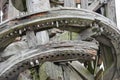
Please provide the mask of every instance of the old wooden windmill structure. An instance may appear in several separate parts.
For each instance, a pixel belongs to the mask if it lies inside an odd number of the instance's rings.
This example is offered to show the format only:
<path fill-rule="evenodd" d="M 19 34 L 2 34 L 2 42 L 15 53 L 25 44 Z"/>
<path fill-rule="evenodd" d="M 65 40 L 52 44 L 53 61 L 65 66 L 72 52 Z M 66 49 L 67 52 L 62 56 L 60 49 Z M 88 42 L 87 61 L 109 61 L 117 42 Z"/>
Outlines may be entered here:
<path fill-rule="evenodd" d="M 0 0 L 0 9 L 3 15 L 0 16 L 0 74 L 0 80 L 119 80 L 120 78 L 120 32 L 117 27 L 116 24 L 115 0 Z"/>

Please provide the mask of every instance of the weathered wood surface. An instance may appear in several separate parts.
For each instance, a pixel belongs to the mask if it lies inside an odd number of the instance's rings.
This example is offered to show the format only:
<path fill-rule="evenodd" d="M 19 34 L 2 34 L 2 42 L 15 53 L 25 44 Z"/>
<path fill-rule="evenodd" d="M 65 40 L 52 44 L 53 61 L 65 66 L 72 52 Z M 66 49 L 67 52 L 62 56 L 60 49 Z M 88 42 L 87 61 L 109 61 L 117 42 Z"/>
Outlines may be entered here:
<path fill-rule="evenodd" d="M 2 15 L 1 17 L 2 13 L 0 9 L 0 24 L 2 21 Z"/>
<path fill-rule="evenodd" d="M 50 9 L 50 4 L 49 0 L 39 0 L 41 1 L 37 0 L 26 0 L 27 5 L 26 3 L 28 10 L 28 12 L 34 12 L 32 13 L 37 12 L 43 12 L 45 9 L 45 11 Z M 30 44 L 31 42 L 34 43 L 30 46 L 37 46 L 38 45 L 47 43 L 49 41 L 49 37 L 47 31 L 40 31 L 42 32 L 37 32 L 35 37 L 35 35 L 30 35 L 32 34 L 30 33 L 27 34 L 32 36 L 31 37 L 31 39 L 27 39 L 27 40 L 31 40 L 31 41 L 27 43 Z M 45 2 L 45 3 L 44 4 L 44 2 Z M 32 5 L 32 6 L 31 7 L 31 5 Z M 39 25 L 38 24 L 38 26 L 39 26 Z M 33 38 L 32 39 L 32 37 L 33 37 Z M 35 38 L 36 38 L 36 39 L 35 40 Z"/>
<path fill-rule="evenodd" d="M 64 64 L 66 63 L 62 64 L 63 73 L 64 79 L 65 80 L 83 80 L 83 77 L 70 65 L 68 64 L 70 63 Z M 79 66 L 81 67 L 80 64 Z M 72 63 L 74 63 L 73 61 Z"/>
<path fill-rule="evenodd" d="M 66 62 L 61 62 L 57 64 L 50 62 L 46 62 L 41 65 L 39 69 L 39 72 L 37 73 L 38 77 L 37 80 L 90 80 L 94 80 L 94 76 L 91 74 L 89 72 L 86 68 L 85 70 L 85 67 L 81 65 L 82 64 L 77 61 L 75 63 L 74 61 L 70 63 Z M 77 69 L 80 69 L 78 73 Z M 84 73 L 84 75 L 82 74 L 81 76 L 81 73 Z M 78 68 L 75 68 L 73 67 L 77 67 Z M 78 67 L 82 67 L 83 68 L 80 68 Z M 34 79 L 32 80 L 36 80 L 37 79 Z M 88 77 L 85 77 L 86 76 Z"/>
<path fill-rule="evenodd" d="M 29 12 L 35 13 L 36 12 L 42 12 L 50 9 L 50 4 L 49 0 L 26 0 L 26 3 L 28 11 Z"/>
<path fill-rule="evenodd" d="M 75 0 L 64 0 L 64 7 L 76 7 L 76 5 Z"/>
<path fill-rule="evenodd" d="M 81 8 L 86 9 L 88 8 L 88 0 L 81 0 Z"/>
<path fill-rule="evenodd" d="M 17 80 L 32 80 L 32 78 L 30 70 L 27 70 L 21 73 L 19 74 L 21 75 L 19 75 Z"/>
<path fill-rule="evenodd" d="M 60 12 L 56 13 L 57 15 L 57 16 L 55 15 L 54 19 L 53 16 L 54 15 L 49 15 L 50 18 L 47 18 L 45 19 L 43 15 L 41 21 L 40 21 L 41 16 L 39 19 L 39 20 L 36 20 L 30 23 L 30 22 L 24 24 L 19 26 L 19 27 L 23 26 L 22 27 L 30 25 L 35 26 L 40 24 L 38 23 L 43 24 L 45 24 L 42 27 L 44 26 L 45 27 L 47 26 L 48 29 L 48 27 L 52 28 L 54 26 L 58 27 L 62 27 L 64 25 L 73 23 L 72 24 L 80 24 L 78 23 L 81 22 L 82 19 L 83 23 L 85 19 L 85 22 L 91 21 L 90 22 L 88 25 L 85 25 L 87 23 L 84 23 L 84 27 L 85 26 L 91 25 L 91 23 L 95 22 L 97 19 L 97 23 L 98 21 L 100 26 L 98 27 L 102 27 L 101 30 L 103 32 L 102 34 L 106 36 L 104 37 L 110 38 L 113 43 L 114 47 L 118 46 L 117 47 L 118 49 L 116 49 L 117 54 L 119 54 L 119 50 L 118 52 L 119 46 L 118 44 L 119 42 L 119 31 L 114 27 L 117 26 L 113 24 L 115 23 L 111 23 L 113 22 L 107 19 L 102 17 L 102 16 L 96 14 L 94 16 L 92 12 L 88 15 L 89 12 L 85 11 L 81 14 L 76 14 L 75 16 L 71 15 L 68 15 L 71 14 L 71 13 L 73 14 L 77 13 L 78 10 L 77 10 L 74 12 L 73 13 L 68 11 L 64 12 L 65 11 L 61 12 L 66 15 L 59 15 L 64 17 L 58 17 L 58 13 Z M 4 35 L 6 35 L 6 37 L 5 37 L 1 38 L 5 40 L 5 38 L 7 37 L 8 40 L 5 41 L 6 42 L 2 41 L 1 40 L 1 44 L 3 45 L 1 45 L 3 48 L 7 46 L 5 45 L 6 46 L 2 46 L 6 43 L 7 45 L 8 43 L 9 38 L 8 39 L 9 32 L 8 33 Z M 107 11 L 111 13 L 110 14 L 106 16 L 109 17 L 114 20 L 115 18 L 115 16 L 112 16 L 114 13 L 110 11 L 114 11 L 116 9 L 112 8 L 109 10 Z M 88 2 L 85 2 L 87 3 L 82 5 L 84 9 L 85 8 L 88 6 Z M 100 5 L 99 7 L 99 3 L 95 6 L 94 4 L 94 8 L 95 10 L 97 6 L 98 8 L 102 6 Z M 25 16 L 26 20 L 28 19 L 31 19 L 32 20 L 31 14 L 30 16 L 26 17 Z M 64 24 L 63 24 L 60 22 L 60 20 L 64 20 L 63 21 Z M 75 18 L 78 17 L 80 18 L 80 21 L 78 21 L 79 20 Z M 74 22 L 70 21 L 72 20 L 75 21 L 76 19 L 76 22 L 72 23 Z M 46 21 L 42 23 L 40 23 L 44 20 L 46 20 Z M 68 7 L 72 6 L 69 3 Z M 119 69 L 119 62 L 117 65 Z M 59 21 L 60 23 L 61 24 L 63 25 L 60 25 L 59 26 Z M 54 22 L 52 26 L 51 23 L 53 22 Z M 112 4 L 108 5 L 107 3 L 107 6 L 109 6 Z M 103 27 L 105 31 L 102 30 Z M 68 78 L 65 78 L 69 80 L 69 76 Z M 68 74 L 66 71 L 65 74 Z M 51 13 L 53 14 L 54 12 L 53 13 L 51 12 L 49 13 Z M 65 1 L 69 2 L 67 0 Z M 105 11 L 101 12 L 104 13 L 104 12 Z M 67 13 L 69 13 L 70 14 L 66 14 Z M 35 18 L 34 16 L 33 20 Z M 21 28 L 20 28 L 21 30 L 23 29 Z M 67 69 L 66 69 L 67 71 L 69 70 Z M 49 25 L 50 23 L 50 26 L 47 25 Z M 38 28 L 37 26 L 36 29 Z M 22 34 L 17 34 L 20 35 Z M 38 38 L 40 39 L 39 36 Z M 48 15 L 46 16 L 48 17 Z M 69 20 L 67 19 L 71 19 Z M 69 27 L 68 25 L 67 27 Z M 81 27 L 80 25 L 79 27 Z M 4 36 L 3 34 L 2 36 Z M 117 39 L 116 37 L 117 35 Z M 114 42 L 115 40 L 115 44 Z M 73 7 L 73 4 L 72 5 Z M 87 15 L 89 16 L 86 16 Z"/>
<path fill-rule="evenodd" d="M 72 69 L 74 69 L 81 75 L 83 76 L 83 79 L 88 80 L 94 80 L 94 78 L 92 74 L 80 63 L 77 61 L 75 61 L 69 64 L 74 68 Z"/>
<path fill-rule="evenodd" d="M 34 25 L 41 25 L 38 27 L 39 26 L 34 26 L 34 30 L 35 29 L 41 30 L 42 28 L 46 29 L 47 28 L 52 28 L 53 26 L 56 27 L 56 23 L 54 23 L 57 19 L 60 23 L 59 19 L 63 21 L 60 25 L 59 23 L 59 26 L 58 28 L 60 27 L 64 28 L 65 27 L 63 27 L 62 26 L 66 24 L 67 21 L 68 23 L 69 21 L 69 24 L 78 24 L 85 25 L 85 28 L 88 24 L 89 25 L 93 22 L 97 20 L 97 21 L 101 21 L 102 22 L 98 24 L 105 25 L 100 27 L 110 28 L 110 30 L 116 32 L 114 33 L 119 34 L 119 30 L 116 28 L 116 24 L 107 18 L 104 17 L 100 15 L 93 12 L 88 11 L 79 9 L 76 9 L 72 8 L 74 9 L 64 8 L 59 8 L 61 9 L 57 9 L 52 11 L 51 10 L 49 14 L 45 14 L 48 16 L 37 17 L 33 19 L 30 20 L 32 21 L 27 21 L 29 18 L 29 17 L 27 18 L 26 16 L 26 20 L 24 18 L 24 23 L 21 19 L 21 21 L 18 21 L 22 24 L 19 24 L 15 26 L 10 26 L 9 30 L 8 28 L 3 30 L 3 31 L 0 32 L 0 36 L 1 34 L 0 38 L 2 41 L 0 43 L 2 45 L 0 45 L 2 49 L 7 45 L 4 44 L 8 43 L 8 39 L 10 43 L 11 39 L 13 39 L 12 36 L 16 36 L 15 30 L 17 32 L 16 30 L 19 29 L 23 30 L 21 31 L 24 32 L 24 30 L 25 26 Z M 74 25 L 73 27 L 72 25 L 74 31 L 75 28 Z M 74 19 L 76 22 L 72 22 Z M 76 20 L 76 15 L 77 16 L 77 22 Z M 20 35 L 18 32 L 17 35 Z M 78 21 L 79 19 L 80 21 L 79 23 Z M 79 28 L 79 29 L 80 30 L 82 27 Z M 66 29 L 70 29 L 68 28 L 66 28 Z M 28 28 L 27 26 L 26 29 Z M 49 20 L 50 18 L 50 22 Z M 65 21 L 66 21 L 65 23 L 64 21 Z M 23 23 L 21 23 L 22 21 Z M 49 22 L 49 26 L 48 24 Z M 6 28 L 5 26 L 4 28 Z M 62 10 L 63 9 L 65 10 Z M 8 36 L 9 35 L 11 36 Z"/>
<path fill-rule="evenodd" d="M 96 0 L 90 5 L 88 6 L 90 7 L 87 7 L 88 10 L 95 11 L 99 9 L 103 4 L 103 2 L 102 4 L 100 0 Z"/>
<path fill-rule="evenodd" d="M 106 8 L 106 17 L 107 17 L 112 20 L 116 23 L 116 13 L 115 4 L 115 0 L 108 0 L 106 6 L 105 10 Z"/>
<path fill-rule="evenodd" d="M 37 45 L 37 39 L 35 35 L 34 31 L 27 31 L 26 33 L 26 37 L 29 48 L 35 48 Z"/>
<path fill-rule="evenodd" d="M 56 42 L 48 44 L 47 44 L 43 46 L 40 46 L 40 48 L 34 50 L 26 51 L 28 52 L 24 51 L 26 52 L 23 51 L 21 54 L 17 55 L 14 56 L 10 58 L 4 62 L 0 64 L 0 72 L 1 80 L 2 80 L 3 75 L 8 74 L 10 73 L 10 75 L 12 70 L 16 70 L 18 71 L 12 73 L 13 75 L 9 76 L 10 77 L 14 76 L 22 71 L 26 70 L 25 69 L 30 67 L 30 62 L 34 62 L 33 63 L 35 66 L 34 61 L 35 60 L 36 62 L 37 58 L 40 62 L 51 61 L 55 62 L 70 60 L 75 60 L 80 58 L 81 59 L 88 60 L 92 60 L 94 56 L 96 56 L 97 51 L 95 51 L 99 48 L 98 47 L 95 43 L 80 41 L 64 41 L 66 42 L 54 43 Z M 86 46 L 87 43 L 90 46 Z M 21 66 L 23 65 L 24 67 L 20 67 L 21 64 Z M 19 70 L 16 69 L 19 67 Z M 9 73 L 9 71 L 6 70 L 10 70 L 10 71 Z M 24 64 L 25 62 L 26 64 L 26 65 Z M 33 65 L 31 66 L 32 68 L 33 66 Z M 86 58 L 83 57 L 88 57 Z"/>
<path fill-rule="evenodd" d="M 40 31 L 42 32 L 37 32 L 36 35 L 37 41 L 37 45 L 45 44 L 49 42 L 49 36 L 47 31 Z"/>
<path fill-rule="evenodd" d="M 1 57 L 5 58 L 4 57 L 12 56 L 13 55 L 17 55 L 21 54 L 21 51 L 28 49 L 28 43 L 27 45 L 26 41 L 25 41 L 21 40 L 23 41 L 14 42 L 7 47 L 6 48 L 1 56 Z"/>
<path fill-rule="evenodd" d="M 54 63 L 50 62 L 46 62 L 42 64 L 39 69 L 39 76 L 40 80 L 64 80 L 63 73 L 63 71 L 61 65 L 55 65 Z"/>
<path fill-rule="evenodd" d="M 49 36 L 47 31 L 41 31 L 36 33 L 36 36 L 34 32 L 35 31 L 27 31 L 26 34 L 27 39 L 29 46 L 30 47 L 34 48 L 39 45 L 48 43 L 49 39 Z M 50 4 L 49 0 L 26 0 L 27 9 L 28 13 L 33 12 L 31 13 L 42 12 L 50 9 Z M 34 73 L 33 75 L 35 75 Z M 36 80 L 36 76 L 35 79 Z M 23 78 L 22 80 L 24 80 Z M 26 77 L 27 79 L 27 76 Z"/>

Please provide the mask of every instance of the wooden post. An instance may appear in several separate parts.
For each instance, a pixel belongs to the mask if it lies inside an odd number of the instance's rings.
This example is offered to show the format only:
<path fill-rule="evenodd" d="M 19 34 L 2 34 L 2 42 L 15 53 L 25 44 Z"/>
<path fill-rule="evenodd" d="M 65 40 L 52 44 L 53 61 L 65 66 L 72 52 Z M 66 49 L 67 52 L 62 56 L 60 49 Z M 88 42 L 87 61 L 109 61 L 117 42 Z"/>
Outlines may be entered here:
<path fill-rule="evenodd" d="M 106 17 L 108 17 L 109 18 L 115 22 L 116 22 L 116 13 L 115 4 L 115 0 L 106 0 L 108 1 L 106 5 Z"/>
<path fill-rule="evenodd" d="M 81 0 L 81 8 L 86 9 L 88 8 L 88 0 Z"/>
<path fill-rule="evenodd" d="M 26 37 L 29 48 L 33 48 L 37 46 L 37 39 L 35 35 L 34 31 L 27 31 L 26 33 Z"/>
<path fill-rule="evenodd" d="M 64 7 L 76 7 L 76 5 L 75 0 L 64 0 Z"/>
<path fill-rule="evenodd" d="M 49 40 L 49 36 L 47 31 L 40 31 L 42 32 L 37 32 L 36 34 L 37 40 L 37 44 L 40 44 L 38 45 L 43 44 L 49 43 L 48 42 Z"/>
<path fill-rule="evenodd" d="M 28 12 L 32 13 L 37 12 L 42 12 L 50 9 L 50 4 L 49 0 L 26 0 L 26 1 Z"/>
<path fill-rule="evenodd" d="M 0 9 L 0 24 L 2 21 L 2 13 Z"/>

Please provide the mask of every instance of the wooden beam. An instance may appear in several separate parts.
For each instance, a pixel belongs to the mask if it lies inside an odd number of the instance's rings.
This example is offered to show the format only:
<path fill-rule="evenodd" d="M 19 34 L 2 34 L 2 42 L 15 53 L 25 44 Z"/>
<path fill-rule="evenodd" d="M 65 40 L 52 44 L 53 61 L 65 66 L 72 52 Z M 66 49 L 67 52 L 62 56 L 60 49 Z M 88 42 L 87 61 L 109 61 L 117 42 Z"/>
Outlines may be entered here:
<path fill-rule="evenodd" d="M 76 7 L 75 0 L 64 0 L 64 7 Z"/>
<path fill-rule="evenodd" d="M 36 33 L 37 41 L 37 45 L 45 44 L 49 42 L 49 36 L 47 31 L 41 31 Z"/>
<path fill-rule="evenodd" d="M 32 13 L 37 12 L 42 12 L 50 9 L 50 4 L 49 0 L 26 0 L 26 1 L 28 12 Z"/>
<path fill-rule="evenodd" d="M 86 9 L 88 8 L 88 0 L 81 0 L 81 8 Z"/>
<path fill-rule="evenodd" d="M 72 69 L 74 69 L 86 79 L 84 80 L 94 80 L 94 76 L 83 66 L 82 65 L 82 64 L 77 61 L 75 61 L 69 64 L 74 68 Z"/>
<path fill-rule="evenodd" d="M 116 13 L 115 4 L 115 0 L 108 0 L 107 4 L 106 5 L 106 16 L 110 19 L 114 21 L 116 24 Z"/>
<path fill-rule="evenodd" d="M 93 11 L 95 11 L 100 8 L 100 7 L 104 4 L 99 1 L 94 1 L 90 6 L 89 5 L 87 9 Z"/>
<path fill-rule="evenodd" d="M 34 31 L 27 31 L 26 33 L 26 37 L 29 48 L 33 48 L 37 46 L 37 41 Z"/>

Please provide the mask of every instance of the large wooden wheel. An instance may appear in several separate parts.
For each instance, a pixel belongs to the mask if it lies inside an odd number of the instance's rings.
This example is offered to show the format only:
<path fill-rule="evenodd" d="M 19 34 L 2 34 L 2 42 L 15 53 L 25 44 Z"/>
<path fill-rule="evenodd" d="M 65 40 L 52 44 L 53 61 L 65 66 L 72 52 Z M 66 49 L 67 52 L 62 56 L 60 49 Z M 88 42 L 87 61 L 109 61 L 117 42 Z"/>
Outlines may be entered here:
<path fill-rule="evenodd" d="M 112 79 L 113 76 L 115 71 L 114 69 L 117 69 L 117 64 L 116 57 L 117 53 L 119 50 L 119 44 L 118 46 L 119 40 L 119 30 L 116 29 L 114 23 L 108 19 L 96 13 L 81 9 L 77 9 L 71 8 L 72 9 L 66 8 L 58 8 L 60 9 L 55 9 L 51 11 L 46 12 L 42 15 L 38 13 L 37 12 L 38 16 L 33 18 L 33 20 L 31 17 L 27 16 L 23 16 L 22 18 L 26 17 L 25 18 L 24 21 L 20 18 L 17 19 L 18 21 L 14 24 L 15 23 L 10 24 L 10 28 L 4 29 L 0 34 L 1 41 L 0 43 L 0 47 L 1 51 L 3 49 L 12 42 L 13 42 L 15 37 L 25 35 L 26 31 L 32 30 L 32 31 L 36 32 L 53 28 L 57 28 L 62 30 L 66 30 L 72 32 L 74 32 L 81 35 L 80 41 L 81 40 L 83 40 L 83 42 L 79 41 L 72 41 L 56 43 L 51 43 L 44 45 L 38 46 L 34 49 L 28 49 L 27 52 L 23 53 L 23 55 L 16 55 L 10 58 L 1 64 L 0 72 L 1 80 L 9 79 L 14 77 L 24 70 L 32 68 L 38 65 L 38 61 L 40 64 L 47 61 L 54 62 L 55 64 L 54 66 L 53 63 L 45 63 L 45 65 L 52 64 L 52 66 L 58 67 L 59 65 L 62 67 L 68 64 L 67 69 L 71 67 L 72 67 L 73 70 L 74 68 L 75 74 L 79 75 L 81 72 L 81 78 L 85 78 L 86 79 L 88 78 L 88 74 L 90 74 L 91 80 L 96 78 L 97 79 L 101 79 L 102 77 L 105 79 L 107 78 Z M 67 62 L 72 61 L 77 61 L 75 60 L 84 64 L 84 67 L 80 65 L 80 67 L 78 68 L 79 65 L 74 64 L 77 62 L 69 63 Z M 104 65 L 104 69 L 99 68 L 101 64 L 102 66 L 102 61 Z M 86 74 L 82 74 L 84 73 L 84 69 L 88 71 L 90 73 Z M 83 67 L 83 72 L 79 71 L 79 68 L 82 69 Z M 17 20 L 15 19 L 12 20 L 8 22 L 10 22 L 14 20 Z M 32 14 L 29 16 L 31 16 L 36 14 Z M 1 24 L 1 26 L 3 25 L 5 24 Z M 45 66 L 48 67 L 49 69 L 49 66 Z M 94 67 L 91 66 L 94 65 Z M 102 71 L 104 70 L 105 72 Z M 52 74 L 55 72 L 51 73 Z M 66 74 L 68 73 L 63 73 Z"/>

